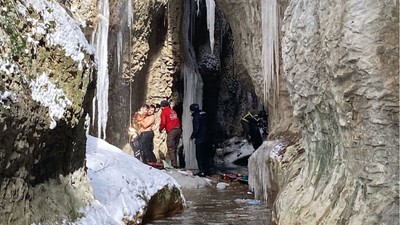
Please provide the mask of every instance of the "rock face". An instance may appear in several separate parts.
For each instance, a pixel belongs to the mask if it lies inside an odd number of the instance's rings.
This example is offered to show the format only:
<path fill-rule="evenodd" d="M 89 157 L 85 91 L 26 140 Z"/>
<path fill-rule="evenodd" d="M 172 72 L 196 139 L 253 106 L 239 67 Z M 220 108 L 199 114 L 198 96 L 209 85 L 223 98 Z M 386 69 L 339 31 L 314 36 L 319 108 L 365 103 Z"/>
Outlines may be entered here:
<path fill-rule="evenodd" d="M 179 1 L 137 1 L 132 1 L 132 5 L 128 5 L 128 1 L 110 1 L 110 25 L 109 40 L 116 40 L 109 42 L 109 51 L 111 56 L 109 60 L 110 79 L 109 116 L 107 131 L 107 141 L 130 152 L 129 137 L 127 132 L 130 124 L 130 118 L 143 104 L 158 104 L 163 100 L 173 95 L 173 87 L 179 74 L 180 52 L 179 38 L 180 34 L 180 18 L 182 10 Z M 156 132 L 155 150 L 166 151 L 165 144 Z"/>
<path fill-rule="evenodd" d="M 261 0 L 254 0 L 250 1 L 244 0 L 236 1 L 233 3 L 229 0 L 216 0 L 217 5 L 227 19 L 227 21 L 232 31 L 232 37 L 234 44 L 234 58 L 235 68 L 239 80 L 243 85 L 254 89 L 258 98 L 261 99 L 265 109 L 268 111 L 270 119 L 269 124 L 270 124 L 269 131 L 271 138 L 277 136 L 283 132 L 299 133 L 298 126 L 296 119 L 292 115 L 293 109 L 289 98 L 289 94 L 286 87 L 286 78 L 281 76 L 279 82 L 279 88 L 275 87 L 270 92 L 276 92 L 277 98 L 264 99 L 264 78 L 262 72 L 262 37 L 263 33 L 261 19 Z M 281 11 L 283 12 L 285 4 L 282 3 Z"/>
<path fill-rule="evenodd" d="M 145 1 L 135 0 L 131 6 L 126 2 L 116 1 L 110 1 L 110 20 L 109 47 L 110 92 L 109 99 L 109 111 L 107 129 L 107 141 L 131 153 L 127 131 L 130 125 L 129 117 L 144 104 L 158 104 L 162 99 L 171 98 L 174 106 L 180 116 L 184 113 L 190 113 L 187 109 L 183 109 L 184 78 L 182 66 L 184 59 L 183 49 L 184 35 L 182 28 L 184 5 L 181 1 L 176 0 L 164 1 Z M 196 57 L 195 66 L 199 71 L 204 82 L 204 94 L 203 109 L 208 113 L 211 123 L 213 136 L 220 138 L 241 134 L 240 116 L 247 106 L 247 94 L 252 92 L 253 85 L 242 85 L 233 65 L 233 48 L 231 31 L 223 14 L 218 9 L 216 13 L 214 53 L 211 53 L 207 27 L 205 2 L 199 1 L 199 12 L 192 12 L 193 20 L 192 28 L 194 53 Z M 159 114 L 157 112 L 156 117 L 154 146 L 156 157 L 163 160 L 166 156 L 165 133 L 158 133 Z M 129 6 L 133 13 L 131 31 L 128 26 L 129 22 Z M 243 80 L 250 84 L 246 76 L 242 74 Z"/>
<path fill-rule="evenodd" d="M 1 76 L 0 83 L 0 200 L 0 221 L 4 224 L 30 224 L 36 222 L 52 223 L 59 222 L 65 217 L 75 218 L 79 215 L 78 210 L 93 198 L 85 171 L 85 132 L 84 125 L 86 112 L 93 89 L 90 76 L 93 72 L 93 66 L 91 58 L 92 50 L 78 26 L 59 4 L 52 2 L 51 1 L 3 1 L 0 17 L 0 72 Z"/>
<path fill-rule="evenodd" d="M 255 156 L 251 163 L 268 167 L 267 172 L 255 174 L 257 180 L 269 181 L 256 184 L 259 197 L 267 199 L 274 205 L 274 219 L 276 224 L 398 224 L 399 208 L 398 164 L 399 134 L 399 85 L 398 81 L 399 67 L 399 4 L 392 1 L 350 1 L 345 3 L 337 1 L 320 3 L 305 1 L 278 2 L 284 10 L 281 37 L 283 78 L 289 94 L 295 119 L 299 122 L 301 131 L 301 141 L 295 143 L 291 152 L 305 151 L 306 157 L 289 157 L 278 160 L 260 153 L 260 158 Z M 277 113 L 278 116 L 289 111 L 284 110 Z M 270 116 L 271 121 L 276 121 L 278 117 Z M 236 3 L 226 7 L 238 7 Z M 275 136 L 280 136 L 278 131 Z M 286 130 L 281 127 L 280 131 Z"/>
<path fill-rule="evenodd" d="M 398 184 L 399 146 L 399 85 L 398 81 L 399 69 L 399 4 L 392 1 L 354 1 L 315 4 L 311 1 L 290 2 L 285 14 L 283 25 L 282 57 L 288 88 L 294 108 L 294 115 L 300 120 L 302 131 L 302 143 L 307 153 L 307 159 L 300 176 L 283 189 L 275 204 L 279 224 L 318 224 L 397 224 L 399 215 L 399 188 Z"/>
<path fill-rule="evenodd" d="M 159 190 L 156 194 L 152 196 L 149 202 L 146 212 L 143 217 L 143 223 L 147 223 L 149 221 L 159 219 L 167 216 L 172 215 L 183 212 L 184 208 L 184 202 L 181 195 L 181 191 L 177 188 L 170 189 L 169 187 L 164 187 L 163 189 Z"/>
<path fill-rule="evenodd" d="M 259 97 L 263 96 L 263 88 L 261 76 L 261 67 L 262 41 L 262 30 L 260 29 L 261 25 L 261 18 L 260 1 L 249 1 L 243 0 L 237 1 L 233 4 L 228 0 L 217 0 L 216 3 L 219 8 L 227 19 L 232 31 L 232 34 L 234 42 L 234 54 L 241 57 L 234 57 L 235 68 L 236 72 L 245 86 L 254 87 L 256 93 Z"/>
<path fill-rule="evenodd" d="M 278 4 L 282 22 L 280 39 L 281 69 L 278 87 L 272 87 L 277 97 L 262 100 L 269 113 L 270 139 L 289 140 L 281 159 L 271 158 L 269 148 L 275 148 L 273 142 L 264 147 L 265 152 L 255 153 L 253 163 L 267 168 L 254 177 L 257 197 L 267 199 L 274 207 L 274 219 L 277 224 L 398 224 L 399 210 L 398 158 L 399 140 L 399 27 L 399 6 L 397 1 L 361 0 L 318 2 L 308 0 L 296 1 L 280 0 Z M 23 1 L 3 1 L 0 13 L 0 129 L 0 220 L 8 224 L 28 224 L 39 221 L 51 223 L 59 222 L 65 217 L 78 217 L 78 208 L 93 198 L 86 178 L 84 166 L 85 132 L 84 123 L 93 95 L 91 48 L 79 26 L 85 27 L 86 37 L 91 33 L 97 9 L 95 1 L 62 1 L 54 2 L 27 0 Z M 108 141 L 121 148 L 129 144 L 127 130 L 131 113 L 145 103 L 159 103 L 162 98 L 171 97 L 177 106 L 182 106 L 183 81 L 182 77 L 183 45 L 182 17 L 185 5 L 180 0 L 134 0 L 130 6 L 128 1 L 110 1 L 109 64 L 110 83 Z M 213 133 L 223 136 L 235 135 L 240 128 L 238 119 L 245 108 L 248 93 L 257 95 L 261 99 L 264 95 L 264 78 L 262 74 L 262 36 L 269 33 L 262 30 L 261 11 L 262 0 L 216 0 L 217 6 L 214 54 L 210 54 L 207 30 L 204 19 L 194 21 L 191 31 L 196 34 L 193 41 L 196 67 L 202 76 L 208 99 L 218 99 L 204 105 L 217 125 Z M 155 148 L 160 159 L 165 152 L 165 136 L 156 133 Z M 204 1 L 199 1 L 201 19 L 205 16 Z M 60 7 L 61 2 L 69 8 L 68 13 Z M 79 24 L 72 21 L 70 14 Z"/>

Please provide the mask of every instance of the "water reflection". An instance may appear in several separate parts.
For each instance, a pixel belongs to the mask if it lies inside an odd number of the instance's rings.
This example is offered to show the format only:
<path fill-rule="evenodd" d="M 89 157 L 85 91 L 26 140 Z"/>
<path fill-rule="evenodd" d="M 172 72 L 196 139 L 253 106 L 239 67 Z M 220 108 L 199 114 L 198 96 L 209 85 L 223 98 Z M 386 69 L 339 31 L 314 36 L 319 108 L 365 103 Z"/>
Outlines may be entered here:
<path fill-rule="evenodd" d="M 260 201 L 252 200 L 253 196 L 247 193 L 247 185 L 242 185 L 232 184 L 226 189 L 222 190 L 218 190 L 212 187 L 208 188 L 183 190 L 183 192 L 188 204 L 188 208 L 182 213 L 162 220 L 154 221 L 147 224 L 157 224 L 170 225 L 174 224 L 197 225 L 203 224 L 214 225 L 238 225 L 242 224 L 257 225 L 267 225 L 271 215 L 270 211 L 265 204 L 260 204 Z"/>

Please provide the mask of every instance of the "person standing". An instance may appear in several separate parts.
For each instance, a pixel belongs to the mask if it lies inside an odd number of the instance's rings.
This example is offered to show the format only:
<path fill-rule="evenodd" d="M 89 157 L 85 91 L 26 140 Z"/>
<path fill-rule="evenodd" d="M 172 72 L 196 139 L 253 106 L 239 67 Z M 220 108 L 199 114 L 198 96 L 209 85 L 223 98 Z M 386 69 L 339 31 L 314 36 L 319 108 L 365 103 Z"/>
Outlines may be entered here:
<path fill-rule="evenodd" d="M 241 121 L 246 137 L 251 140 L 249 141 L 251 142 L 254 149 L 255 150 L 256 150 L 262 145 L 263 141 L 258 124 L 260 123 L 260 120 L 256 115 L 249 111 L 246 115 L 242 117 Z"/>
<path fill-rule="evenodd" d="M 168 154 L 170 158 L 171 162 L 171 164 L 174 168 L 178 168 L 177 163 L 177 149 L 179 142 L 180 137 L 182 133 L 181 124 L 177 114 L 174 110 L 170 108 L 169 102 L 167 100 L 163 100 L 162 102 L 161 100 L 160 106 L 162 111 L 160 115 L 160 124 L 159 129 L 160 133 L 165 129 L 167 133 L 167 144 Z"/>
<path fill-rule="evenodd" d="M 155 106 L 153 105 L 149 105 L 151 106 L 146 105 L 146 115 L 143 119 L 138 122 L 139 126 L 140 139 L 141 143 L 142 158 L 142 162 L 145 163 L 153 162 L 153 163 L 157 162 L 157 160 L 153 152 L 154 146 L 153 141 L 154 137 L 154 133 L 152 129 L 152 125 L 153 126 L 155 122 L 155 118 L 154 114 L 155 110 Z"/>
<path fill-rule="evenodd" d="M 138 109 L 140 110 L 136 112 L 132 118 L 130 132 L 131 145 L 134 152 L 134 156 L 139 160 L 142 160 L 143 156 L 142 149 L 142 143 L 140 129 L 140 123 L 147 115 L 148 110 L 148 106 L 146 105 Z"/>
<path fill-rule="evenodd" d="M 193 120 L 192 119 L 193 127 L 193 132 L 191 135 L 190 139 L 195 139 L 196 153 L 196 158 L 198 165 L 199 171 L 197 175 L 202 177 L 211 175 L 210 166 L 210 152 L 208 148 L 208 137 L 207 120 L 207 116 L 206 112 L 205 112 L 200 109 L 198 104 L 195 103 L 190 105 L 190 110 L 192 114 Z"/>

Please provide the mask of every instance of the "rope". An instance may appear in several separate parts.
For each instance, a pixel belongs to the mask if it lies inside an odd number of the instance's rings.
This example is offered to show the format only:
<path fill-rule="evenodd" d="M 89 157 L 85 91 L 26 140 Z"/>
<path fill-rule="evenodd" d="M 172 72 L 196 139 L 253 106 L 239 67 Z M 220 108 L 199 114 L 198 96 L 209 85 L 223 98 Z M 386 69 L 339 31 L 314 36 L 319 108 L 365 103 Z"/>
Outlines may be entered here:
<path fill-rule="evenodd" d="M 129 122 L 131 128 L 132 126 L 132 87 L 131 82 L 132 84 L 131 69 L 131 31 L 131 25 L 130 25 L 132 21 L 130 22 L 129 23 L 129 27 L 128 25 L 129 31 L 129 49 L 128 47 L 129 53 L 128 55 L 129 61 L 128 60 L 129 66 L 129 71 L 128 71 L 130 76 L 128 76 L 129 78 L 129 109 L 130 107 Z M 131 19 L 130 17 L 129 19 Z"/>
<path fill-rule="evenodd" d="M 132 88 L 131 81 L 129 81 L 129 105 L 130 110 L 129 117 L 129 122 L 131 128 L 132 126 Z"/>
<path fill-rule="evenodd" d="M 131 40 L 132 32 L 131 25 L 133 21 L 129 21 L 128 24 L 129 34 L 128 59 L 128 67 L 129 91 L 129 132 L 129 143 L 132 141 L 133 137 L 134 136 L 130 134 L 130 132 L 133 126 L 132 121 L 132 80 L 133 78 L 131 74 L 131 51 L 131 46 L 132 42 Z M 128 10 L 133 10 L 131 9 L 130 9 Z M 130 18 L 128 19 L 133 19 L 131 18 Z"/>

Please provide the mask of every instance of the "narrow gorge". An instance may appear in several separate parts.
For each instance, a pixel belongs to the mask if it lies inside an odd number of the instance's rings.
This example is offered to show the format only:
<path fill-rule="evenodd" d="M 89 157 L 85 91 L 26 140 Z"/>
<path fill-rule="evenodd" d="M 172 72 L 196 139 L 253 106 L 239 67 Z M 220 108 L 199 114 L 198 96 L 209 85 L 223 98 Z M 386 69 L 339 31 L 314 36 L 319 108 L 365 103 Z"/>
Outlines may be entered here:
<path fill-rule="evenodd" d="M 189 105 L 195 102 L 209 115 L 211 136 L 215 145 L 232 137 L 244 135 L 240 120 L 249 111 L 266 111 L 268 115 L 268 137 L 249 159 L 249 186 L 257 198 L 267 202 L 272 210 L 272 220 L 265 223 L 285 225 L 298 224 L 399 224 L 399 0 L 314 1 L 310 0 L 108 0 L 0 0 L 0 224 L 62 224 L 66 219 L 73 222 L 83 216 L 79 210 L 95 201 L 87 173 L 85 153 L 87 133 L 100 138 L 132 155 L 128 131 L 132 114 L 144 104 L 157 104 L 168 98 L 180 116 L 183 129 L 183 145 L 187 169 L 197 169 L 193 143 L 188 141 L 192 130 Z M 155 131 L 154 152 L 158 160 L 167 158 L 166 134 Z"/>

